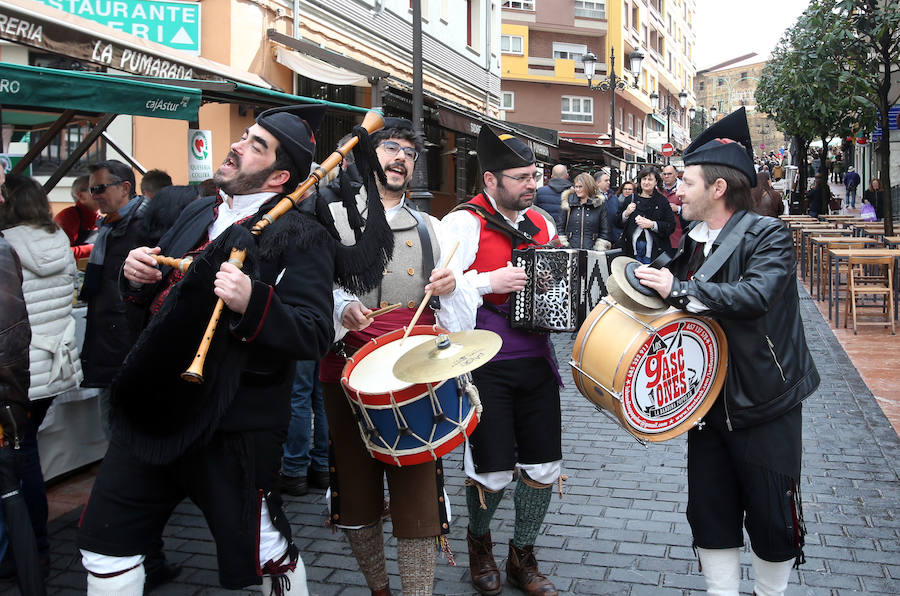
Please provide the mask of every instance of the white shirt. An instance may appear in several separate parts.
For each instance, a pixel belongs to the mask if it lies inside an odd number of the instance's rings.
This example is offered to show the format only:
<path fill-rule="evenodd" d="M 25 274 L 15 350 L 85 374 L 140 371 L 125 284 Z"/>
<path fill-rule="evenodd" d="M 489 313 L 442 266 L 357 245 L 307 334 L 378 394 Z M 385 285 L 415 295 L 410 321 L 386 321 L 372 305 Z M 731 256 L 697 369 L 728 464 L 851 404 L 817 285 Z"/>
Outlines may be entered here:
<path fill-rule="evenodd" d="M 459 264 L 460 253 L 463 242 L 459 247 L 447 268 L 452 269 L 455 279 L 455 290 L 449 294 L 440 297 L 441 307 L 435 314 L 438 324 L 451 332 L 465 330 L 474 328 L 476 307 L 467 306 L 479 300 L 463 274 Z M 336 340 L 342 338 L 348 331 L 342 324 L 343 310 L 352 302 L 359 302 L 359 297 L 337 286 L 333 293 L 334 306 L 333 319 Z M 429 218 L 439 244 L 441 257 L 443 261 L 453 248 L 454 239 L 443 230 L 442 223 L 431 215 L 423 214 Z M 405 195 L 398 204 L 385 210 L 386 221 L 390 222 L 402 209 L 406 201 Z M 435 267 L 442 267 L 443 263 L 435 263 Z"/>
<path fill-rule="evenodd" d="M 708 257 L 711 251 L 714 242 L 722 230 L 722 228 L 716 229 L 711 229 L 704 220 L 695 225 L 688 234 L 690 238 L 699 243 L 704 243 L 704 257 Z M 709 310 L 702 302 L 690 295 L 686 310 L 690 312 L 697 313 Z"/>
<path fill-rule="evenodd" d="M 232 206 L 228 205 L 226 194 L 220 190 L 220 195 L 224 201 L 219 205 L 217 217 L 208 228 L 209 239 L 213 240 L 235 222 L 255 214 L 264 203 L 277 193 L 271 192 L 263 192 L 244 195 L 236 195 L 232 197 Z"/>

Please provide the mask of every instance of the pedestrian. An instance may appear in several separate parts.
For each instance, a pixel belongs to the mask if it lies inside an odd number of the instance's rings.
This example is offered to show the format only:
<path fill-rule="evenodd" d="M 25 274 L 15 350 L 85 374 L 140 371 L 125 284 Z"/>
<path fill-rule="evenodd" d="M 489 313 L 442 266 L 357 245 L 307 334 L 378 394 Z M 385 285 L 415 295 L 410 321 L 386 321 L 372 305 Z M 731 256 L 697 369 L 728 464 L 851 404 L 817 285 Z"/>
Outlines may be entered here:
<path fill-rule="evenodd" d="M 854 208 L 855 210 L 856 194 L 857 188 L 861 180 L 859 175 L 855 170 L 854 166 L 848 166 L 847 172 L 844 176 L 843 181 L 846 191 L 845 207 Z"/>
<path fill-rule="evenodd" d="M 562 203 L 562 193 L 573 186 L 569 179 L 568 168 L 563 164 L 555 164 L 551 170 L 551 177 L 547 184 L 538 188 L 535 201 L 535 205 L 543 209 L 553 217 L 557 227 L 562 227 L 561 221 Z"/>
<path fill-rule="evenodd" d="M 481 420 L 467 442 L 464 457 L 468 519 L 467 536 L 471 581 L 480 594 L 498 594 L 503 586 L 494 556 L 490 523 L 507 487 L 517 478 L 514 497 L 515 521 L 506 567 L 507 583 L 529 595 L 557 595 L 552 582 L 539 570 L 534 548 L 550 503 L 554 484 L 560 476 L 562 461 L 560 393 L 561 380 L 548 333 L 512 329 L 509 320 L 509 293 L 525 288 L 526 278 L 524 268 L 512 266 L 512 249 L 550 243 L 556 235 L 553 224 L 531 209 L 540 172 L 536 170 L 534 152 L 517 137 L 504 135 L 502 140 L 486 125 L 481 128 L 477 142 L 477 153 L 485 191 L 443 218 L 449 238 L 459 240 L 458 262 L 482 299 L 471 304 L 476 328 L 497 332 L 503 340 L 501 350 L 490 362 L 471 372 L 484 406 Z"/>
<path fill-rule="evenodd" d="M 792 566 L 803 562 L 804 527 L 800 492 L 802 401 L 816 389 L 820 379 L 806 343 L 799 305 L 792 234 L 780 221 L 752 213 L 750 189 L 757 182 L 752 161 L 752 144 L 743 107 L 702 132 L 684 152 L 684 184 L 679 190 L 686 218 L 693 221 L 674 258 L 663 268 L 640 267 L 635 271 L 642 284 L 656 291 L 672 307 L 710 317 L 721 325 L 728 342 L 728 368 L 723 389 L 701 425 L 688 431 L 688 493 L 687 516 L 709 594 L 737 595 L 741 576 L 739 559 L 745 528 L 751 541 L 755 595 L 784 595 Z"/>
<path fill-rule="evenodd" d="M 617 241 L 621 232 L 614 224 L 619 207 L 619 202 L 618 197 L 615 192 L 610 189 L 611 180 L 609 174 L 603 171 L 595 173 L 594 177 L 597 187 L 599 196 L 606 198 L 605 202 L 607 214 L 607 224 L 609 231 L 605 237 L 611 244 Z M 556 229 L 559 229 L 559 224 Z"/>
<path fill-rule="evenodd" d="M 390 595 L 383 539 L 384 485 L 387 480 L 392 531 L 397 540 L 397 558 L 403 594 L 431 595 L 434 587 L 436 545 L 449 530 L 448 515 L 443 492 L 443 468 L 441 459 L 415 465 L 393 466 L 374 459 L 365 448 L 354 413 L 339 382 L 347 357 L 372 339 L 409 325 L 418 307 L 429 290 L 437 297 L 421 314 L 417 325 L 432 325 L 436 323 L 453 332 L 465 328 L 454 317 L 453 299 L 475 300 L 457 296 L 465 285 L 461 272 L 441 265 L 450 251 L 438 220 L 417 210 L 406 194 L 423 147 L 423 140 L 406 118 L 386 118 L 384 127 L 369 137 L 387 180 L 377 184 L 381 203 L 393 233 L 395 251 L 380 283 L 370 292 L 358 295 L 341 288 L 335 289 L 333 318 L 343 337 L 321 362 L 321 377 L 332 445 L 331 522 L 343 531 L 372 596 Z M 362 194 L 357 197 L 355 218 L 340 201 L 329 205 L 343 243 L 352 242 L 355 234 L 351 221 L 369 216 Z M 402 307 L 374 318 L 368 316 L 376 309 L 400 302 Z"/>
<path fill-rule="evenodd" d="M 172 179 L 168 173 L 159 169 L 152 169 L 143 174 L 140 184 L 141 194 L 149 200 L 152 200 L 160 190 L 173 185 Z"/>
<path fill-rule="evenodd" d="M 97 203 L 92 196 L 89 190 L 89 175 L 82 175 L 75 179 L 71 188 L 71 195 L 75 204 L 60 211 L 54 219 L 69 239 L 71 248 L 76 260 L 89 257 L 98 231 L 97 223 L 100 216 Z"/>
<path fill-rule="evenodd" d="M 627 202 L 620 205 L 617 219 L 623 227 L 623 232 L 618 245 L 626 256 L 632 256 L 643 263 L 649 263 L 660 254 L 669 250 L 671 245 L 669 238 L 675 227 L 674 215 L 670 204 L 660 191 L 662 183 L 660 172 L 655 166 L 646 166 L 638 172 L 638 189 Z"/>
<path fill-rule="evenodd" d="M 41 566 L 49 572 L 50 547 L 47 532 L 48 508 L 46 489 L 40 463 L 37 432 L 55 397 L 78 387 L 82 377 L 72 306 L 76 274 L 76 264 L 66 235 L 53 220 L 48 199 L 41 186 L 32 178 L 11 174 L 6 177 L 7 200 L 0 205 L 0 230 L 19 256 L 22 266 L 23 281 L 22 287 L 32 333 L 29 351 L 30 366 L 29 417 L 24 429 L 22 483 L 22 489 L 37 543 Z"/>
<path fill-rule="evenodd" d="M 777 218 L 783 212 L 784 208 L 781 194 L 772 187 L 770 177 L 764 172 L 760 172 L 756 173 L 757 185 L 751 190 L 752 210 L 759 214 Z"/>
<path fill-rule="evenodd" d="M 156 248 L 142 246 L 131 250 L 122 269 L 124 291 L 129 300 L 156 314 L 141 342 L 151 341 L 154 332 L 176 324 L 179 316 L 205 319 L 210 313 L 193 312 L 195 301 L 208 305 L 217 295 L 227 307 L 219 324 L 227 326 L 219 358 L 226 364 L 214 379 L 205 379 L 206 398 L 198 404 L 183 401 L 166 405 L 170 395 L 159 395 L 156 404 L 146 404 L 131 391 L 116 392 L 114 434 L 94 484 L 77 537 L 88 578 L 88 594 L 140 594 L 144 584 L 144 554 L 157 543 L 172 509 L 187 496 L 202 510 L 216 542 L 219 582 L 229 590 L 262 583 L 266 592 L 307 595 L 304 567 L 281 505 L 278 470 L 290 412 L 289 399 L 297 359 L 318 359 L 332 340 L 331 295 L 336 246 L 324 228 L 311 217 L 292 209 L 260 234 L 260 249 L 244 266 L 253 277 L 216 254 L 229 252 L 223 241 L 240 237 L 308 174 L 315 147 L 313 135 L 324 114 L 324 106 L 308 105 L 268 109 L 235 141 L 213 177 L 222 194 L 191 202 Z M 196 257 L 188 273 L 158 268 L 151 254 Z M 142 352 L 141 362 L 128 362 L 123 373 L 142 366 L 153 373 L 169 355 Z M 195 284 L 204 297 L 183 295 Z M 182 333 L 183 324 L 171 332 Z"/>
<path fill-rule="evenodd" d="M 884 193 L 882 190 L 880 178 L 873 178 L 870 182 L 869 188 L 864 191 L 863 198 L 869 202 L 874 208 L 877 220 L 881 220 L 884 216 L 883 210 L 884 200 Z"/>
<path fill-rule="evenodd" d="M 310 486 L 319 489 L 326 489 L 330 486 L 329 477 L 329 430 L 324 407 L 322 387 L 319 378 L 319 366 L 317 360 L 302 360 L 297 362 L 296 372 L 291 391 L 291 416 L 283 451 L 280 484 L 282 493 L 294 496 L 302 496 L 308 493 Z"/>
<path fill-rule="evenodd" d="M 673 254 L 680 241 L 684 224 L 681 214 L 681 204 L 680 200 L 677 196 L 677 190 L 681 183 L 678 170 L 674 165 L 668 164 L 662 168 L 662 186 L 661 191 L 668 201 L 674 214 L 675 228 L 669 238 L 671 250 L 667 249 L 667 251 Z"/>
<path fill-rule="evenodd" d="M 611 245 L 606 203 L 609 198 L 597 186 L 593 177 L 585 172 L 576 176 L 573 187 L 562 192 L 562 225 L 559 236 L 561 244 L 564 248 L 607 250 Z"/>
<path fill-rule="evenodd" d="M 831 196 L 829 187 L 822 174 L 816 174 L 814 177 L 814 187 L 807 191 L 806 196 L 808 207 L 808 214 L 812 217 L 818 217 L 823 211 L 823 209 L 828 209 Z"/>

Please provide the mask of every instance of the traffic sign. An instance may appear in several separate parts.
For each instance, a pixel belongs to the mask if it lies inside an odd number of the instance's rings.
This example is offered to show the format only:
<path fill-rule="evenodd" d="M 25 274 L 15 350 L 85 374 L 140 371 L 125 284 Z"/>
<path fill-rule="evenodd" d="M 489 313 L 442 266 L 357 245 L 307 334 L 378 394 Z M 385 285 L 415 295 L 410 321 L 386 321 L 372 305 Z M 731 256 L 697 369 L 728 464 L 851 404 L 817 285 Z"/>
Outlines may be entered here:
<path fill-rule="evenodd" d="M 664 143 L 661 147 L 661 152 L 663 156 L 669 157 L 673 155 L 675 151 L 674 146 L 670 143 Z"/>
<path fill-rule="evenodd" d="M 103 0 L 37 0 L 44 4 L 130 34 L 173 48 L 200 55 L 200 41 L 201 7 L 199 3 L 168 0 L 118 0 L 114 2 Z"/>

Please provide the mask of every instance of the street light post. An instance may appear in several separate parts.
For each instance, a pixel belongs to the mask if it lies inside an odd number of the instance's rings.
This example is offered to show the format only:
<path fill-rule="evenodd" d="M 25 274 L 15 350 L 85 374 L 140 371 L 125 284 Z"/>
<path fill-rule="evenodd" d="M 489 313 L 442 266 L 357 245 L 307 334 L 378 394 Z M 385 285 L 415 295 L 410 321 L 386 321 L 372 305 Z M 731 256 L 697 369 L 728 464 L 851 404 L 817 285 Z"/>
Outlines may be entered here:
<path fill-rule="evenodd" d="M 660 111 L 665 113 L 667 118 L 667 143 L 671 143 L 671 115 L 677 114 L 677 109 L 670 105 L 670 95 L 667 93 L 666 103 L 666 107 Z M 682 109 L 686 107 L 688 96 L 686 91 L 682 90 L 678 95 L 680 105 Z M 656 111 L 659 104 L 659 96 L 656 92 L 650 94 L 651 107 Z M 667 164 L 670 163 L 670 157 L 667 157 Z"/>
<path fill-rule="evenodd" d="M 623 77 L 616 76 L 614 48 L 610 47 L 610 62 L 609 75 L 595 84 L 593 82 L 596 68 L 597 56 L 589 50 L 583 57 L 584 73 L 588 80 L 588 86 L 589 90 L 611 91 L 610 133 L 611 147 L 615 147 L 616 124 L 615 119 L 615 103 L 616 89 L 623 90 L 627 87 Z M 629 69 L 634 78 L 633 89 L 638 87 L 638 80 L 644 55 L 638 49 L 629 54 L 630 65 Z"/>

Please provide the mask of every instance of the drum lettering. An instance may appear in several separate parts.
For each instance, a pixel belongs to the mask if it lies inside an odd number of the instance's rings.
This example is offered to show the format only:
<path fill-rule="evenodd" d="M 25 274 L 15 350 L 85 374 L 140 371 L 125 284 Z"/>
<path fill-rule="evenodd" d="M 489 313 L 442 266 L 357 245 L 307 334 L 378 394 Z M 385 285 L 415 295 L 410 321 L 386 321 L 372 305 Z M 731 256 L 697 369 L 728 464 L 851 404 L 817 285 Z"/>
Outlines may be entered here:
<path fill-rule="evenodd" d="M 656 407 L 662 407 L 680 398 L 686 393 L 687 389 L 683 348 L 679 348 L 667 355 L 660 352 L 650 357 L 658 362 L 654 367 L 658 372 L 655 382 L 648 383 L 647 387 L 648 391 L 653 391 L 656 398 Z"/>

